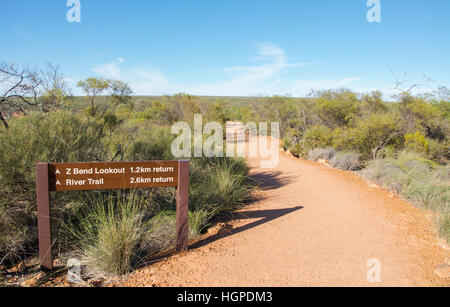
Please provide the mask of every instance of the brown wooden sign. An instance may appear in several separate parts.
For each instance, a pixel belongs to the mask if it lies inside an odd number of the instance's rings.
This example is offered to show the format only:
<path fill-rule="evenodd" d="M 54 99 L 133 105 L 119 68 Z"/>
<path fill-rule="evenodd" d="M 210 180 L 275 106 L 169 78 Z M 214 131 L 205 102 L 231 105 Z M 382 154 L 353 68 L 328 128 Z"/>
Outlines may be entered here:
<path fill-rule="evenodd" d="M 130 162 L 96 163 L 61 163 L 49 164 L 49 169 L 50 191 L 75 191 L 98 190 L 131 189 L 137 188 L 178 187 L 178 173 L 179 161 L 150 161 L 148 162 Z"/>
<path fill-rule="evenodd" d="M 104 162 L 82 163 L 37 163 L 37 178 L 36 183 L 38 215 L 39 246 L 42 270 L 53 270 L 53 264 L 50 215 L 50 192 L 73 191 L 107 190 L 147 188 L 170 187 L 177 188 L 176 200 L 177 204 L 177 251 L 184 250 L 188 248 L 188 205 L 189 183 L 189 161 L 144 161 L 140 162 Z"/>

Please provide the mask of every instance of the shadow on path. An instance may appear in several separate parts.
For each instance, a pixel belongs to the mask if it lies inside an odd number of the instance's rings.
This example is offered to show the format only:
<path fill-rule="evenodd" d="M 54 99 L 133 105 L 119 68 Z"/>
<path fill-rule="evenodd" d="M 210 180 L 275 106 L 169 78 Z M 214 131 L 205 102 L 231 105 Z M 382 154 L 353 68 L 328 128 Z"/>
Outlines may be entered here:
<path fill-rule="evenodd" d="M 228 224 L 214 235 L 197 242 L 190 246 L 190 249 L 195 249 L 206 245 L 223 238 L 245 231 L 254 228 L 271 221 L 304 208 L 301 206 L 297 206 L 297 207 L 281 209 L 240 212 L 236 213 L 235 220 L 254 219 L 260 219 L 251 223 L 235 228 Z"/>
<path fill-rule="evenodd" d="M 235 212 L 231 220 L 259 219 L 255 221 L 239 227 L 235 228 L 228 224 L 230 217 L 226 218 L 220 218 L 215 221 L 225 223 L 225 226 L 221 229 L 216 234 L 198 241 L 194 241 L 189 247 L 189 249 L 196 249 L 209 244 L 226 237 L 254 228 L 271 221 L 304 208 L 301 206 L 296 206 L 298 207 L 280 209 L 251 211 L 245 211 Z M 295 180 L 298 176 L 291 176 L 275 171 L 266 171 L 264 172 L 258 172 L 250 175 L 250 178 L 258 185 L 261 190 L 266 191 L 274 190 L 289 184 Z M 176 253 L 174 248 L 169 249 L 148 257 L 141 266 L 146 266 L 160 261 L 164 258 Z M 247 205 L 249 206 L 253 203 L 263 200 L 264 197 L 255 196 Z"/>
<path fill-rule="evenodd" d="M 250 174 L 250 178 L 259 186 L 261 190 L 265 191 L 272 190 L 282 187 L 291 183 L 298 177 L 296 176 L 292 176 L 286 175 L 276 171 L 269 171 L 265 172 L 259 172 L 254 174 Z"/>

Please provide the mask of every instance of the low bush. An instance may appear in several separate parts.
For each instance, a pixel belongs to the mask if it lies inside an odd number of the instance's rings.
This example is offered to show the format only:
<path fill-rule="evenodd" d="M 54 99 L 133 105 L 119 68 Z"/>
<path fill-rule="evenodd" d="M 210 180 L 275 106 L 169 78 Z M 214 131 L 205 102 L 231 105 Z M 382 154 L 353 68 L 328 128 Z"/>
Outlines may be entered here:
<path fill-rule="evenodd" d="M 317 149 L 310 150 L 308 153 L 308 160 L 315 161 L 317 161 L 321 159 L 329 161 L 330 160 L 334 157 L 335 157 L 338 152 L 335 149 L 331 148 L 315 148 Z"/>
<path fill-rule="evenodd" d="M 360 119 L 354 127 L 339 128 L 333 131 L 333 144 L 335 148 L 346 151 L 349 150 L 356 151 L 361 154 L 363 160 L 374 159 L 380 150 L 388 146 L 392 146 L 399 148 L 404 144 L 401 121 L 397 118 L 395 114 L 389 113 L 375 113 L 364 119 Z"/>
<path fill-rule="evenodd" d="M 346 152 L 342 152 L 337 154 L 330 160 L 330 165 L 336 168 L 343 170 L 355 171 L 361 169 L 361 164 L 359 160 L 360 156 L 358 153 Z"/>
<path fill-rule="evenodd" d="M 104 272 L 121 275 L 130 272 L 132 268 L 132 262 L 138 255 L 136 254 L 138 245 L 139 245 L 144 228 L 140 219 L 137 211 L 133 208 L 122 209 L 122 213 L 118 215 L 105 213 L 98 216 L 98 230 L 96 240 L 89 248 L 86 252 L 95 265 Z"/>

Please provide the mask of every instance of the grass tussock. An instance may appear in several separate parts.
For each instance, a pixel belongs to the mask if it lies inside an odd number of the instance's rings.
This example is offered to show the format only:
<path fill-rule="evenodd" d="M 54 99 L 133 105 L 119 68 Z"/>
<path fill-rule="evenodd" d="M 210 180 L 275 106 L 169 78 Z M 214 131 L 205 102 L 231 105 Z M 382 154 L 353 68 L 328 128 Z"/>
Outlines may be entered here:
<path fill-rule="evenodd" d="M 124 196 L 114 197 L 110 196 L 106 202 L 102 202 L 94 203 L 92 207 L 84 212 L 78 219 L 79 225 L 68 227 L 69 232 L 81 251 L 85 261 L 92 267 L 102 272 L 115 275 L 122 275 L 131 271 L 134 263 L 139 259 L 139 248 L 142 241 L 145 236 L 149 231 L 148 224 L 144 219 L 142 205 L 139 199 L 132 196 L 128 197 Z"/>
<path fill-rule="evenodd" d="M 199 158 L 192 161 L 191 186 L 190 195 L 191 209 L 190 226 L 193 232 L 199 234 L 207 227 L 213 218 L 221 215 L 230 213 L 244 205 L 249 199 L 252 188 L 252 185 L 248 177 L 249 169 L 244 159 L 218 158 L 209 159 L 205 158 Z"/>

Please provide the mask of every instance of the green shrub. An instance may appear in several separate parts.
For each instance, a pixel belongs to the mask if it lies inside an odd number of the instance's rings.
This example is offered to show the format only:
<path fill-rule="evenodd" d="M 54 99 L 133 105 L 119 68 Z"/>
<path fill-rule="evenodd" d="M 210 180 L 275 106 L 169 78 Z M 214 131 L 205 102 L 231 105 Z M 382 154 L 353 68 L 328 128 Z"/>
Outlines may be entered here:
<path fill-rule="evenodd" d="M 130 146 L 125 155 L 125 160 L 133 161 L 154 160 L 171 160 L 174 158 L 171 152 L 171 146 L 174 136 L 170 134 L 169 130 L 162 128 L 153 127 L 149 129 L 142 129 L 139 134 L 136 140 Z"/>
<path fill-rule="evenodd" d="M 203 232 L 209 226 L 212 219 L 222 215 L 228 215 L 243 205 L 249 200 L 253 187 L 248 177 L 249 169 L 244 159 L 218 158 L 209 159 L 205 158 L 196 158 L 191 161 L 191 172 L 190 179 L 191 183 L 190 194 L 190 214 L 189 219 L 191 235 L 195 236 Z"/>
<path fill-rule="evenodd" d="M 404 116 L 410 115 L 420 122 L 422 124 L 426 123 L 439 116 L 439 110 L 432 104 L 420 97 L 404 96 L 401 101 L 402 112 Z"/>
<path fill-rule="evenodd" d="M 302 158 L 306 156 L 306 151 L 302 145 L 301 142 L 300 144 L 296 144 L 293 146 L 291 146 L 290 150 L 293 155 L 298 158 Z"/>
<path fill-rule="evenodd" d="M 302 141 L 302 145 L 305 151 L 310 150 L 317 148 L 325 148 L 329 147 L 333 145 L 333 136 L 332 129 L 328 128 L 324 126 L 314 126 L 306 131 L 303 137 Z"/>
<path fill-rule="evenodd" d="M 180 121 L 193 122 L 193 114 L 200 114 L 201 112 L 199 105 L 199 98 L 185 94 L 178 94 L 171 96 L 165 96 L 158 100 L 154 100 L 150 102 L 150 106 L 146 108 L 143 112 L 137 112 L 133 118 L 143 118 L 151 121 L 155 124 L 158 124 L 162 126 L 168 126 Z"/>
<path fill-rule="evenodd" d="M 60 111 L 46 114 L 35 113 L 15 120 L 10 123 L 10 128 L 0 135 L 0 177 L 2 189 L 19 193 L 28 192 L 26 196 L 34 198 L 35 174 L 36 162 L 80 162 L 101 160 L 104 156 L 101 144 L 102 130 L 98 125 L 89 121 L 85 121 L 70 113 Z"/>
<path fill-rule="evenodd" d="M 403 143 L 402 124 L 395 114 L 389 113 L 382 113 L 378 114 L 371 114 L 368 118 L 359 120 L 355 128 L 342 128 L 334 130 L 334 147 L 340 150 L 353 150 L 359 152 L 362 156 L 363 159 L 374 158 L 380 150 L 388 146 L 393 146 L 399 148 Z"/>
<path fill-rule="evenodd" d="M 365 148 L 366 136 L 365 132 L 359 129 L 351 127 L 341 127 L 333 130 L 333 134 L 332 138 L 333 142 L 333 147 L 341 151 L 347 150 L 351 150 L 360 151 L 360 149 Z"/>
<path fill-rule="evenodd" d="M 423 135 L 418 131 L 414 134 L 407 134 L 404 136 L 405 142 L 405 148 L 421 153 L 425 154 L 427 153 L 429 148 L 429 144 L 425 136 Z"/>
<path fill-rule="evenodd" d="M 317 105 L 314 107 L 322 123 L 328 127 L 334 128 L 350 124 L 359 111 L 358 109 L 359 103 L 357 95 L 348 90 L 339 90 L 337 91 L 328 91 L 320 92 L 317 99 Z"/>
<path fill-rule="evenodd" d="M 37 238 L 36 228 L 35 186 L 36 166 L 38 162 L 80 162 L 103 160 L 104 154 L 101 140 L 103 132 L 102 127 L 89 120 L 83 120 L 70 112 L 58 111 L 45 114 L 35 113 L 19 118 L 10 121 L 10 128 L 3 130 L 0 134 L 0 183 L 0 213 L 2 217 L 0 221 L 0 228 L 6 229 L 0 243 L 0 260 L 8 258 L 20 258 L 22 253 L 33 248 Z M 54 195 L 53 202 L 53 208 L 58 215 L 65 205 L 64 200 L 67 194 L 59 193 Z"/>
<path fill-rule="evenodd" d="M 155 125 L 148 121 L 141 122 L 129 121 L 117 128 L 110 134 L 109 134 L 102 139 L 103 145 L 107 154 L 107 159 L 111 161 L 136 161 L 159 160 L 172 160 L 171 145 L 174 137 L 168 128 Z"/>
<path fill-rule="evenodd" d="M 363 95 L 362 99 L 361 97 L 362 106 L 365 115 L 376 113 L 384 112 L 388 111 L 388 107 L 386 103 L 384 102 L 382 98 L 383 94 L 381 91 L 375 91 L 371 93 Z"/>
<path fill-rule="evenodd" d="M 275 122 L 280 122 L 280 133 L 282 136 L 285 135 L 288 129 L 293 127 L 292 123 L 296 123 L 299 115 L 299 105 L 296 99 L 290 97 L 276 96 L 272 96 L 274 97 L 267 98 L 264 104 L 266 106 L 267 110 L 270 115 L 269 118 L 266 118 L 266 121 Z"/>

